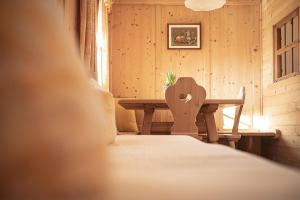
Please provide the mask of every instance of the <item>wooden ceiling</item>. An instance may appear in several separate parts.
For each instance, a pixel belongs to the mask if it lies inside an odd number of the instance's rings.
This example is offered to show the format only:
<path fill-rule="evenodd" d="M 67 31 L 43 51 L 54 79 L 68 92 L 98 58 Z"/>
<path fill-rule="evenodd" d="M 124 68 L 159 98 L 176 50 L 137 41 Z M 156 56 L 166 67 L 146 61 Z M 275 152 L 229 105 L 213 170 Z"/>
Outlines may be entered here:
<path fill-rule="evenodd" d="M 167 5 L 182 5 L 184 4 L 184 0 L 112 0 L 112 3 L 115 4 L 148 4 Z M 253 5 L 260 4 L 261 0 L 227 0 L 226 5 Z"/>

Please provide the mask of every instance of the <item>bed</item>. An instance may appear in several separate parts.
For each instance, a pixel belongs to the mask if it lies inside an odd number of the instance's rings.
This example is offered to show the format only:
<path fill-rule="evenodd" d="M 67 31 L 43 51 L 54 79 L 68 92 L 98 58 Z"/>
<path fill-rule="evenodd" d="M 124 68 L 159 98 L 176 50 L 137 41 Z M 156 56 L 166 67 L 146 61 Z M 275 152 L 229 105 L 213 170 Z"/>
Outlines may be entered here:
<path fill-rule="evenodd" d="M 123 199 L 127 200 L 142 199 L 170 199 L 174 200 L 179 199 L 270 199 L 300 199 L 300 173 L 258 157 L 220 145 L 203 143 L 189 136 L 156 136 L 134 135 L 118 135 L 114 143 L 108 147 L 110 161 L 112 188 L 112 199 Z"/>
<path fill-rule="evenodd" d="M 219 145 L 206 144 L 187 136 L 162 136 L 116 135 L 114 108 L 114 100 L 111 94 L 92 88 L 77 51 L 75 41 L 66 33 L 59 17 L 63 14 L 55 10 L 54 2 L 34 0 L 30 3 L 19 1 L 0 1 L 0 33 L 4 36 L 0 38 L 0 70 L 1 74 L 0 123 L 1 140 L 0 163 L 0 199 L 54 199 L 151 200 L 236 199 L 300 199 L 300 173 L 266 160 Z M 108 193 L 107 199 L 102 197 Z"/>

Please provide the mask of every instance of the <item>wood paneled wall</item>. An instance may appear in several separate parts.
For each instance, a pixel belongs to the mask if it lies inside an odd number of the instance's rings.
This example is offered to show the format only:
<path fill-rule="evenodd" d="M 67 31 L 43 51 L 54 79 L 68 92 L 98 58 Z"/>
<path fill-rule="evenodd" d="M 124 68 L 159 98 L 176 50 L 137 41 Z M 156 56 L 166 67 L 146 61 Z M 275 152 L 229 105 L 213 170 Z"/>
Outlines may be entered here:
<path fill-rule="evenodd" d="M 261 63 L 260 28 L 260 4 L 252 6 L 226 6 L 225 8 L 211 12 L 210 17 L 210 69 L 211 73 L 210 82 L 211 98 L 235 98 L 238 90 L 242 86 L 246 86 L 246 98 L 245 105 L 243 109 L 243 115 L 249 116 L 251 118 L 255 115 L 259 115 L 261 111 L 261 75 L 260 71 Z"/>
<path fill-rule="evenodd" d="M 279 0 L 263 0 L 262 3 L 262 59 L 263 81 L 263 113 L 270 117 L 271 126 L 278 128 L 282 131 L 282 136 L 279 141 L 267 141 L 263 146 L 264 155 L 276 161 L 291 165 L 300 167 L 300 75 L 293 77 L 274 83 L 273 82 L 273 28 L 272 26 L 297 8 L 300 4 L 300 0 L 287 0 L 283 2 Z"/>
<path fill-rule="evenodd" d="M 246 5 L 237 3 L 242 1 L 234 1 L 235 5 L 227 5 L 223 8 L 212 12 L 195 12 L 179 5 L 133 4 L 114 4 L 110 18 L 110 31 L 111 39 L 110 44 L 111 90 L 116 97 L 158 98 L 164 98 L 163 87 L 166 72 L 171 70 L 175 72 L 177 76 L 193 76 L 197 82 L 205 87 L 209 98 L 234 98 L 238 92 L 240 86 L 246 86 L 247 97 L 244 113 L 252 117 L 255 113 L 260 114 L 260 98 L 261 94 L 260 73 L 260 4 L 256 1 L 247 1 Z M 198 23 L 201 22 L 201 50 L 167 50 L 167 23 Z M 165 114 L 158 114 L 155 120 L 166 120 Z"/>

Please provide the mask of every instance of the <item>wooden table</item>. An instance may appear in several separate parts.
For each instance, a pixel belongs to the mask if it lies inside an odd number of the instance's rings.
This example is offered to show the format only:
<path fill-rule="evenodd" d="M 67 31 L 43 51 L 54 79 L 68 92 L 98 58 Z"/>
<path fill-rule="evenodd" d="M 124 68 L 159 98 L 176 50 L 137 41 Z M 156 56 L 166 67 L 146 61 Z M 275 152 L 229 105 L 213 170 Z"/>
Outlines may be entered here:
<path fill-rule="evenodd" d="M 168 105 L 164 99 L 121 99 L 117 102 L 126 109 L 133 110 L 144 110 L 144 117 L 142 129 L 140 134 L 151 134 L 151 130 L 153 114 L 155 110 L 165 110 L 169 109 Z M 218 143 L 218 136 L 214 114 L 217 109 L 218 109 L 219 105 L 240 105 L 244 103 L 244 101 L 239 99 L 206 99 L 204 103 L 201 108 L 200 113 L 203 114 L 205 121 L 208 134 L 208 139 L 210 143 Z"/>

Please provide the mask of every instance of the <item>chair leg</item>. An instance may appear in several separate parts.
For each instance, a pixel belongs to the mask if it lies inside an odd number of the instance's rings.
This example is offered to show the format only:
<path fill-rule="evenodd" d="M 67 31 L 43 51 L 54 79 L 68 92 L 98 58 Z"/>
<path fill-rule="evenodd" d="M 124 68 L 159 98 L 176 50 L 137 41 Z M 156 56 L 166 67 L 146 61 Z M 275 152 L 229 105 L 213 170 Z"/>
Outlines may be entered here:
<path fill-rule="evenodd" d="M 229 146 L 235 149 L 235 142 L 232 140 L 229 141 Z"/>

